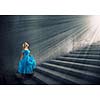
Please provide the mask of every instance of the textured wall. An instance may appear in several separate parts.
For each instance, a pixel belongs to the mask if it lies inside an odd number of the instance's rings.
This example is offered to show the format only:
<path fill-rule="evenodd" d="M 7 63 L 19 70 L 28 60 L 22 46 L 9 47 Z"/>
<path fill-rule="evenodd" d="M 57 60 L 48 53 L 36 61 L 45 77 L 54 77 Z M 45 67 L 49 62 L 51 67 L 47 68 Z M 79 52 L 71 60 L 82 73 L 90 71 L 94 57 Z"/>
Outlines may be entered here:
<path fill-rule="evenodd" d="M 59 55 L 61 55 L 70 51 L 73 47 L 73 39 L 74 37 L 78 37 L 78 38 L 86 32 L 88 28 L 87 21 L 86 21 L 88 16 L 0 16 L 0 44 L 1 42 L 0 51 L 0 69 L 4 70 L 5 71 L 15 71 L 16 67 L 17 69 L 17 64 L 19 59 L 21 48 L 21 46 L 24 41 L 28 41 L 30 44 L 31 53 L 35 56 L 36 59 L 38 64 L 43 61 Z"/>

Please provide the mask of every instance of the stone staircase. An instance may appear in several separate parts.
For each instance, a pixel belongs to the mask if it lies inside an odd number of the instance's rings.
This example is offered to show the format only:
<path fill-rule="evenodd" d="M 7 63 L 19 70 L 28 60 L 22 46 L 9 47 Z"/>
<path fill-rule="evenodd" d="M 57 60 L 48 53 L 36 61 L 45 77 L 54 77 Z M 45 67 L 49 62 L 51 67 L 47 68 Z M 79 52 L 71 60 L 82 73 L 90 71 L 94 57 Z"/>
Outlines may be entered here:
<path fill-rule="evenodd" d="M 33 85 L 47 85 L 45 84 L 52 85 L 79 85 L 77 84 L 84 85 L 96 85 L 100 84 L 100 45 L 97 43 L 79 49 L 71 52 L 70 53 L 63 56 L 61 56 L 52 60 L 48 61 L 45 62 L 40 65 L 38 65 L 36 70 L 34 74 L 35 75 L 30 78 L 27 78 L 23 80 L 21 79 L 16 79 L 18 82 L 14 84 L 18 84 Z"/>
<path fill-rule="evenodd" d="M 85 85 L 100 84 L 100 45 L 98 44 L 94 44 L 87 46 L 71 52 L 68 54 L 64 56 L 59 57 L 55 59 L 45 62 L 38 66 L 37 67 L 36 72 L 34 74 L 33 78 L 29 80 L 33 80 L 31 82 L 27 82 L 27 84 L 31 84 L 34 80 L 34 84 L 42 84 L 59 85 L 59 84 L 66 85 L 74 85 L 78 84 Z M 26 82 L 23 83 L 26 84 Z"/>

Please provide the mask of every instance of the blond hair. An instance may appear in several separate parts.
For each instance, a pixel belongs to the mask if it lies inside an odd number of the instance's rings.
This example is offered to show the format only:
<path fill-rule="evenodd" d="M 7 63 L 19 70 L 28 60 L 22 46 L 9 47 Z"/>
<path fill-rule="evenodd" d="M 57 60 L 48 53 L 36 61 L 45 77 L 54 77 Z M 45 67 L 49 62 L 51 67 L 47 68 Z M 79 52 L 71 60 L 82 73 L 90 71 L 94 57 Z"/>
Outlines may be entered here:
<path fill-rule="evenodd" d="M 29 44 L 26 42 L 25 41 L 22 45 L 23 48 L 29 47 Z"/>

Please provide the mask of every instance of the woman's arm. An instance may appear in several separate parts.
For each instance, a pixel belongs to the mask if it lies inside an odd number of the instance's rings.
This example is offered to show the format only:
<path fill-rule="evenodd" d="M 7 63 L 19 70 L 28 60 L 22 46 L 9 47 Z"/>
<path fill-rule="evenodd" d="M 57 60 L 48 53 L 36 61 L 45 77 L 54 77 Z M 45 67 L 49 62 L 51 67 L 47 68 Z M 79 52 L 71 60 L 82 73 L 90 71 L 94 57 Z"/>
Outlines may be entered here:
<path fill-rule="evenodd" d="M 23 53 L 21 53 L 20 57 L 20 61 L 23 57 Z"/>

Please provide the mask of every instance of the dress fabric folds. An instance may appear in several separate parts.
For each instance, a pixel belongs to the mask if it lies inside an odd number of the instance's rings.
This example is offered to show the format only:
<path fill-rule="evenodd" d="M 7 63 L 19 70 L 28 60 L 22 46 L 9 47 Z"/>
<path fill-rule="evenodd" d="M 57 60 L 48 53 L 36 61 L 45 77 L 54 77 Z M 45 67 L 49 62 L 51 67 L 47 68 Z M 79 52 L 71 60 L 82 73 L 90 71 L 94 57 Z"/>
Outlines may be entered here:
<path fill-rule="evenodd" d="M 36 62 L 33 56 L 31 55 L 30 54 L 30 50 L 22 50 L 23 56 L 23 58 L 19 61 L 18 66 L 18 72 L 22 74 L 32 74 L 34 69 L 36 68 Z"/>

